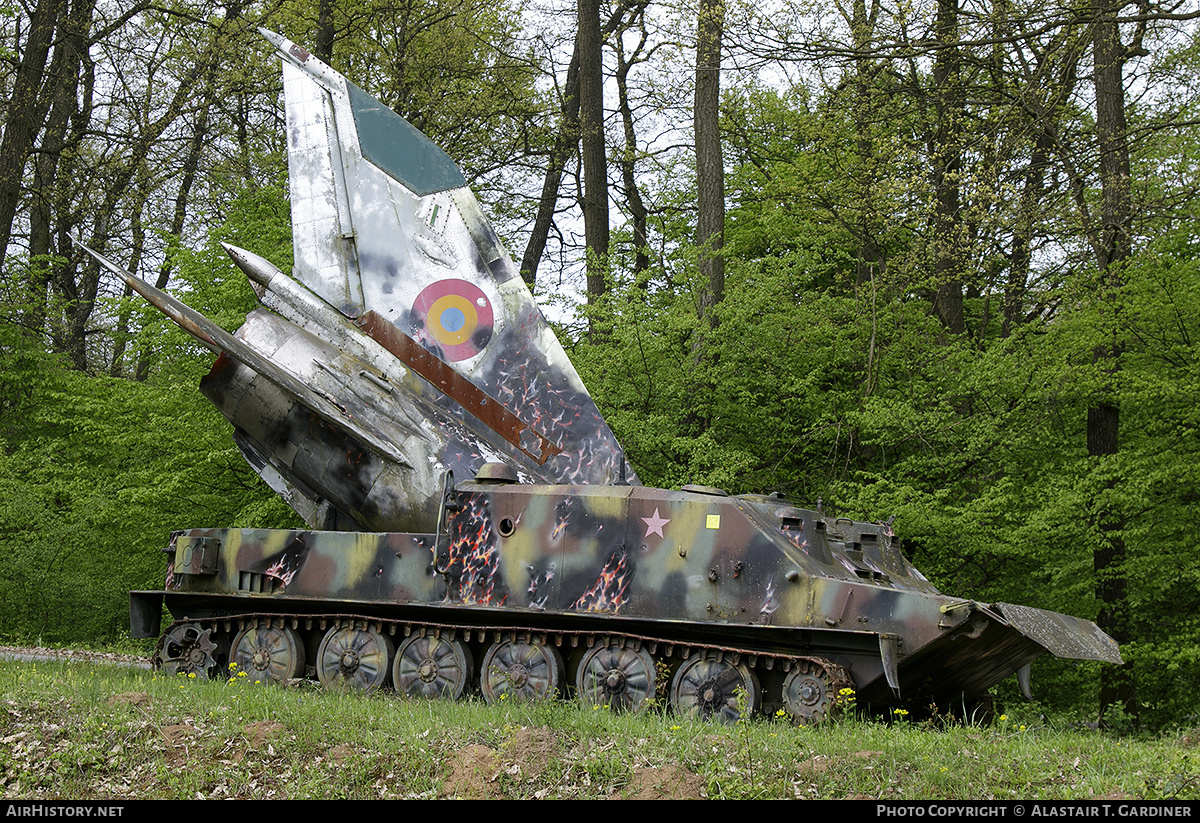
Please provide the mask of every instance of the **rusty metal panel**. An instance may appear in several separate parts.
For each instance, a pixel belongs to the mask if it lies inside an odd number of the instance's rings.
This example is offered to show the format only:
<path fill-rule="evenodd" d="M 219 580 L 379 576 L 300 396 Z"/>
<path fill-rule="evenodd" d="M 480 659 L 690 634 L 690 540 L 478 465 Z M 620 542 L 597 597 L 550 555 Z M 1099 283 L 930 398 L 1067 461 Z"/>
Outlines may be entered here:
<path fill-rule="evenodd" d="M 1039 644 L 1058 657 L 1073 659 L 1095 659 L 1117 664 L 1122 662 L 1118 646 L 1115 641 L 1091 622 L 1067 615 L 1030 607 L 997 602 L 993 607 L 1016 629 Z"/>

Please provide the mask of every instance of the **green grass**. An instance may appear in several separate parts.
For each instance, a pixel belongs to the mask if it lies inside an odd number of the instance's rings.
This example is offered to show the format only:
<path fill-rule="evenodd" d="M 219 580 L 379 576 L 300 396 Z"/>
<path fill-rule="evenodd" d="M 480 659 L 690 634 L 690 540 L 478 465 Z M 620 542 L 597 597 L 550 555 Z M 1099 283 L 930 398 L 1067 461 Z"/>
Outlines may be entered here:
<path fill-rule="evenodd" d="M 1014 716 L 983 726 L 941 727 L 850 719 L 807 730 L 769 719 L 723 727 L 655 713 L 629 717 L 571 703 L 486 705 L 475 699 L 456 704 L 405 700 L 392 695 L 329 694 L 316 687 L 286 688 L 174 678 L 105 665 L 0 662 L 0 779 L 7 799 L 260 798 L 434 798 L 443 796 L 585 798 L 661 795 L 720 798 L 1046 799 L 1131 798 L 1200 798 L 1200 770 L 1193 758 L 1200 735 L 1194 730 L 1151 739 L 1122 738 L 1095 731 L 1058 729 Z"/>

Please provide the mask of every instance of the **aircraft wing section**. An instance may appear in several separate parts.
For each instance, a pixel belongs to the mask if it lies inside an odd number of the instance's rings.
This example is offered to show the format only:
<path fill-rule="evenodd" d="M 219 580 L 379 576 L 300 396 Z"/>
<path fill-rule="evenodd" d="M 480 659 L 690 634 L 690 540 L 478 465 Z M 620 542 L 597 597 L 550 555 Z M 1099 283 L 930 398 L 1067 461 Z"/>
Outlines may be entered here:
<path fill-rule="evenodd" d="M 428 353 L 433 359 L 428 368 L 456 385 L 446 394 L 445 407 L 477 418 L 484 401 L 500 404 L 505 432 L 516 441 L 515 468 L 550 483 L 612 483 L 619 478 L 623 460 L 620 448 L 454 162 L 410 124 L 299 46 L 274 33 L 261 30 L 283 56 L 295 259 L 293 276 L 426 379 L 420 363 Z M 413 352 L 409 340 L 425 352 Z"/>
<path fill-rule="evenodd" d="M 396 447 L 396 438 L 364 424 L 334 398 L 318 391 L 259 350 L 230 334 L 205 316 L 118 266 L 102 254 L 76 240 L 77 245 L 195 338 L 215 353 L 227 355 L 268 379 L 331 425 L 343 430 L 398 464 L 410 468 L 408 460 Z"/>

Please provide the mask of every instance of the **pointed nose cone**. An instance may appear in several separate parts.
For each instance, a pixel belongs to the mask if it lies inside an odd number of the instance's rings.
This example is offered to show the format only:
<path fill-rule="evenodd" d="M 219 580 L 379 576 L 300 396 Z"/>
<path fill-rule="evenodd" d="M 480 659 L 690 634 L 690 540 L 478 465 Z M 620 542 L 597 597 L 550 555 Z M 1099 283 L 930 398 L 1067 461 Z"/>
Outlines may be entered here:
<path fill-rule="evenodd" d="M 222 242 L 222 247 L 241 270 L 254 282 L 265 287 L 269 285 L 272 278 L 283 273 L 275 265 L 261 256 L 230 244 Z"/>
<path fill-rule="evenodd" d="M 282 51 L 286 51 L 287 47 L 292 44 L 286 38 L 270 30 L 263 27 L 258 27 L 259 33 L 271 43 L 276 48 Z"/>
<path fill-rule="evenodd" d="M 258 32 L 270 42 L 280 56 L 298 67 L 321 74 L 328 70 L 322 61 L 315 59 L 307 49 L 283 36 L 259 26 Z"/>

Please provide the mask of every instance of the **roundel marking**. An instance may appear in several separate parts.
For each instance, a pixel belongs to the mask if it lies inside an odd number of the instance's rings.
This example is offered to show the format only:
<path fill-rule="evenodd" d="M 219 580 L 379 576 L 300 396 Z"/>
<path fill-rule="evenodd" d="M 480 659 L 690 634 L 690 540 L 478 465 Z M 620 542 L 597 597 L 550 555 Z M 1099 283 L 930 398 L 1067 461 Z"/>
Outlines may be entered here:
<path fill-rule="evenodd" d="M 490 302 L 479 287 L 468 281 L 460 279 L 446 279 L 431 284 L 421 291 L 414 302 L 413 309 L 423 327 L 441 347 L 446 358 L 451 361 L 465 360 L 479 353 L 489 342 L 493 328 L 493 314 Z"/>

